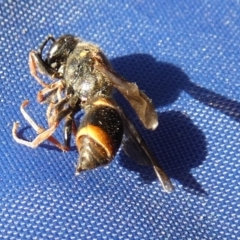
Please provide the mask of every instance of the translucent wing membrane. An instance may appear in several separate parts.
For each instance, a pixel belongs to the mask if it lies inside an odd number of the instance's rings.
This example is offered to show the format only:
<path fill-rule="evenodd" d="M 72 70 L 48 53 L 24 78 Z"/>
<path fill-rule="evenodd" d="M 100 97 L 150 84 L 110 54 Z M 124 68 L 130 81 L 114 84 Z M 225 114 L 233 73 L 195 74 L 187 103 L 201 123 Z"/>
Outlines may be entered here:
<path fill-rule="evenodd" d="M 110 80 L 114 87 L 118 89 L 129 102 L 137 114 L 139 118 L 146 128 L 154 130 L 158 125 L 158 117 L 153 105 L 151 99 L 148 98 L 146 94 L 141 91 L 135 83 L 132 83 L 127 81 L 122 77 L 111 69 L 104 66 L 104 65 L 100 64 L 96 64 L 95 66 L 98 71 L 99 71 Z"/>
<path fill-rule="evenodd" d="M 146 165 L 151 166 L 153 167 L 156 174 L 163 187 L 166 192 L 170 192 L 174 190 L 174 188 L 170 180 L 158 163 L 156 159 L 151 152 L 147 146 L 144 140 L 133 125 L 127 118 L 121 109 L 122 113 L 122 117 L 124 121 L 124 130 L 123 145 L 123 149 L 126 154 L 131 158 L 141 165 Z"/>

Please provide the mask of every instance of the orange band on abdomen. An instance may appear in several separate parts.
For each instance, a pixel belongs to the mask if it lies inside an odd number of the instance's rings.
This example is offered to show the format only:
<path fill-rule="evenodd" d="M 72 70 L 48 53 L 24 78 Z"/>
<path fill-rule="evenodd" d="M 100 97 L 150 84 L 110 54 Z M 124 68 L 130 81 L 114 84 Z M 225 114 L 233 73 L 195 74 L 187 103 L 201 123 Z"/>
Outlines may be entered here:
<path fill-rule="evenodd" d="M 110 99 L 103 98 L 99 98 L 97 101 L 93 102 L 93 105 L 97 106 L 101 105 L 112 108 L 116 109 L 116 105 L 115 107 L 113 103 Z"/>
<path fill-rule="evenodd" d="M 76 143 L 79 137 L 84 136 L 84 135 L 90 137 L 100 145 L 103 147 L 106 152 L 108 157 L 111 158 L 113 157 L 114 153 L 114 151 L 111 138 L 110 137 L 106 132 L 99 127 L 94 125 L 88 124 L 88 125 L 80 129 L 77 133 L 76 138 Z"/>

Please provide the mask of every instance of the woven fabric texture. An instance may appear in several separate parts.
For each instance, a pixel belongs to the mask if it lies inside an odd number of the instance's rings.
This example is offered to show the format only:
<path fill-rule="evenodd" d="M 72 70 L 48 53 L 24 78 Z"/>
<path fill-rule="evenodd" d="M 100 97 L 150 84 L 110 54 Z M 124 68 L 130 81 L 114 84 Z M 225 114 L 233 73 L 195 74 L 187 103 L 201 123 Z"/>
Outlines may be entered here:
<path fill-rule="evenodd" d="M 240 191 L 239 183 L 240 155 L 240 14 L 240 2 L 231 0 L 193 1 L 189 0 L 167 1 L 128 0 L 118 1 L 45 1 L 10 1 L 0 1 L 0 185 L 0 239 L 240 239 L 239 227 Z M 25 139 L 32 140 L 37 135 L 20 113 L 20 104 L 26 99 L 31 100 L 26 112 L 39 124 L 47 128 L 45 115 L 46 107 L 37 102 L 36 93 L 42 88 L 30 75 L 28 64 L 28 54 L 30 50 L 36 49 L 48 34 L 58 37 L 67 33 L 74 35 L 98 44 L 105 52 L 116 71 L 130 81 L 135 82 L 154 101 L 159 117 L 159 127 L 154 131 L 145 130 L 127 103 L 118 95 L 119 100 L 126 108 L 131 119 L 139 130 L 165 170 L 172 180 L 176 190 L 170 194 L 164 193 L 152 169 L 138 165 L 120 151 L 111 164 L 106 167 L 82 173 L 78 178 L 74 174 L 78 154 L 72 141 L 73 149 L 65 154 L 46 141 L 35 150 L 16 143 L 13 139 L 11 133 L 13 122 L 18 120 L 21 124 L 19 135 Z M 62 125 L 54 136 L 62 140 Z"/>

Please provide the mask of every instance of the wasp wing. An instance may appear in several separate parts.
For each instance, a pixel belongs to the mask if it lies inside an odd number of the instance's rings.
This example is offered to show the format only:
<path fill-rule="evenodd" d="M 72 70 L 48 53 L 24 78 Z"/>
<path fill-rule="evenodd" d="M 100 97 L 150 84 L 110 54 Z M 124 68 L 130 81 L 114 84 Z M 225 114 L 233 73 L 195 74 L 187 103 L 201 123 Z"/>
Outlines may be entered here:
<path fill-rule="evenodd" d="M 124 130 L 123 145 L 123 149 L 126 154 L 131 158 L 135 160 L 138 164 L 143 165 L 148 165 L 153 167 L 156 174 L 163 187 L 166 192 L 171 192 L 174 188 L 170 180 L 158 163 L 156 159 L 150 151 L 146 144 L 144 140 L 130 121 L 123 112 L 121 109 L 122 113 L 122 117 L 124 121 Z"/>
<path fill-rule="evenodd" d="M 96 69 L 100 72 L 107 78 L 110 80 L 114 87 L 118 89 L 129 102 L 137 114 L 139 118 L 143 124 L 147 129 L 151 129 L 153 130 L 157 127 L 158 123 L 158 117 L 153 105 L 152 101 L 148 98 L 146 94 L 141 91 L 135 83 L 132 83 L 125 80 L 125 79 L 115 72 L 109 67 L 102 64 L 98 61 L 95 65 L 95 69 Z"/>

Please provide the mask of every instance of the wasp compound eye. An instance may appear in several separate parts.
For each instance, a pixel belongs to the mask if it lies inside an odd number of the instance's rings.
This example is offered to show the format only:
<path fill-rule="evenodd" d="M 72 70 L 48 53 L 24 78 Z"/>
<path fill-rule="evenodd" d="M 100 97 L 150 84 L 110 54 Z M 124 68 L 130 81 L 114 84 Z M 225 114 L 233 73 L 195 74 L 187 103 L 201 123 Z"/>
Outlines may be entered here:
<path fill-rule="evenodd" d="M 70 53 L 73 51 L 79 41 L 80 40 L 76 38 L 73 36 L 69 35 L 65 35 L 61 37 L 54 42 L 49 50 L 49 52 L 47 58 L 47 64 L 52 68 L 56 68 L 60 69 L 66 62 Z"/>

